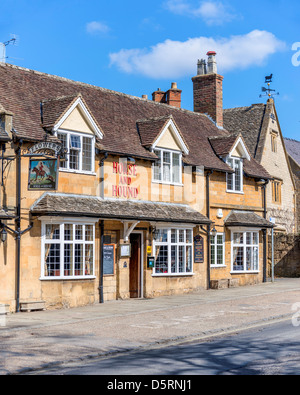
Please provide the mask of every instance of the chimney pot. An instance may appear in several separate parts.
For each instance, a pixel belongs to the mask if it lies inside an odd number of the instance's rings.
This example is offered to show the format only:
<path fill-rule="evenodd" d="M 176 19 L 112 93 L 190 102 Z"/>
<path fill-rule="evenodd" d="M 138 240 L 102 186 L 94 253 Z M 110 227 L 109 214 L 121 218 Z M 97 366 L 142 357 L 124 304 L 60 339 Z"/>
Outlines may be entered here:
<path fill-rule="evenodd" d="M 171 89 L 177 89 L 177 83 L 175 82 L 174 81 L 171 85 Z"/>
<path fill-rule="evenodd" d="M 142 98 L 147 100 L 148 99 L 148 95 L 142 95 Z"/>

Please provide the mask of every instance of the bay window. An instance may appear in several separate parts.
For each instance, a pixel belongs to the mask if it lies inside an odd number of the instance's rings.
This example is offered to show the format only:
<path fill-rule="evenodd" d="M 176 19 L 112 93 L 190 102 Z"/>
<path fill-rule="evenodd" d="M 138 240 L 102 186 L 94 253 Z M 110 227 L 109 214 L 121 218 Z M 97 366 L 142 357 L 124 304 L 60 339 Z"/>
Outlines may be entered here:
<path fill-rule="evenodd" d="M 154 274 L 161 275 L 176 275 L 193 274 L 193 229 L 175 229 L 167 228 L 165 229 L 159 229 L 156 233 L 153 245 L 155 256 L 155 261 Z"/>
<path fill-rule="evenodd" d="M 153 168 L 153 181 L 160 181 L 164 183 L 175 184 L 180 184 L 182 181 L 182 156 L 180 152 L 173 151 L 161 149 L 157 149 L 153 152 L 158 156 L 158 160 L 154 163 Z"/>
<path fill-rule="evenodd" d="M 94 172 L 94 152 L 95 148 L 94 137 L 92 136 L 76 133 L 64 131 L 59 131 L 57 135 L 58 139 L 62 141 L 63 148 L 67 150 L 67 161 L 60 161 L 60 169 L 63 169 L 81 172 Z"/>
<path fill-rule="evenodd" d="M 247 231 L 232 232 L 232 272 L 255 272 L 259 271 L 259 232 Z"/>
<path fill-rule="evenodd" d="M 77 223 L 73 222 L 59 223 L 51 223 L 42 223 L 42 278 L 62 278 L 66 279 L 70 278 L 87 277 L 94 276 L 95 232 L 95 225 L 92 223 Z"/>

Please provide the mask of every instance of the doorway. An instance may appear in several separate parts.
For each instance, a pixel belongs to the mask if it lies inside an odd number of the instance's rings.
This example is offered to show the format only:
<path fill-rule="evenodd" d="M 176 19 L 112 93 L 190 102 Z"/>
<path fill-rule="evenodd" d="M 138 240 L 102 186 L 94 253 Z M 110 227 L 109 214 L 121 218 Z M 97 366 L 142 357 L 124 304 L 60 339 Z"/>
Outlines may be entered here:
<path fill-rule="evenodd" d="M 129 286 L 130 298 L 140 298 L 143 296 L 142 283 L 142 277 L 143 275 L 142 270 L 143 266 L 142 253 L 142 248 L 143 244 L 142 239 L 143 232 L 139 233 L 131 233 L 130 237 L 131 249 L 131 256 L 129 266 Z"/>

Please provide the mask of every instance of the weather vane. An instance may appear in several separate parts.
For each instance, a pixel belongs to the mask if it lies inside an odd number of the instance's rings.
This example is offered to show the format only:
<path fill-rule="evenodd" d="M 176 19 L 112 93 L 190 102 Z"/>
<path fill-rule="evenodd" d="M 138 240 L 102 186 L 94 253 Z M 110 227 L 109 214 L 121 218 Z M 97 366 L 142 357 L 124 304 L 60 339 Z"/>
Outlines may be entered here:
<path fill-rule="evenodd" d="M 270 88 L 272 82 L 273 76 L 273 74 L 269 75 L 271 76 L 266 76 L 265 79 L 265 83 L 267 86 L 268 87 L 263 87 L 261 88 L 263 93 L 265 93 L 260 95 L 260 98 L 264 97 L 268 96 L 267 97 L 271 98 L 277 95 L 279 95 L 279 93 L 275 91 L 276 90 Z M 275 93 L 272 93 L 273 92 Z"/>

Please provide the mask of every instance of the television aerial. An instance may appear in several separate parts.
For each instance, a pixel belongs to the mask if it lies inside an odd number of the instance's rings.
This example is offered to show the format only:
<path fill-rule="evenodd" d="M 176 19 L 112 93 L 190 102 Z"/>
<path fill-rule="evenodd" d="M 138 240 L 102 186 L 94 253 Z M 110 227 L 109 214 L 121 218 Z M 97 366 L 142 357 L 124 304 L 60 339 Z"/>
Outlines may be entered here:
<path fill-rule="evenodd" d="M 6 47 L 10 45 L 16 45 L 17 41 L 17 36 L 15 35 L 11 35 L 12 37 L 11 39 L 7 41 L 2 43 L 0 41 L 0 63 L 6 63 L 7 56 L 6 55 Z"/>

